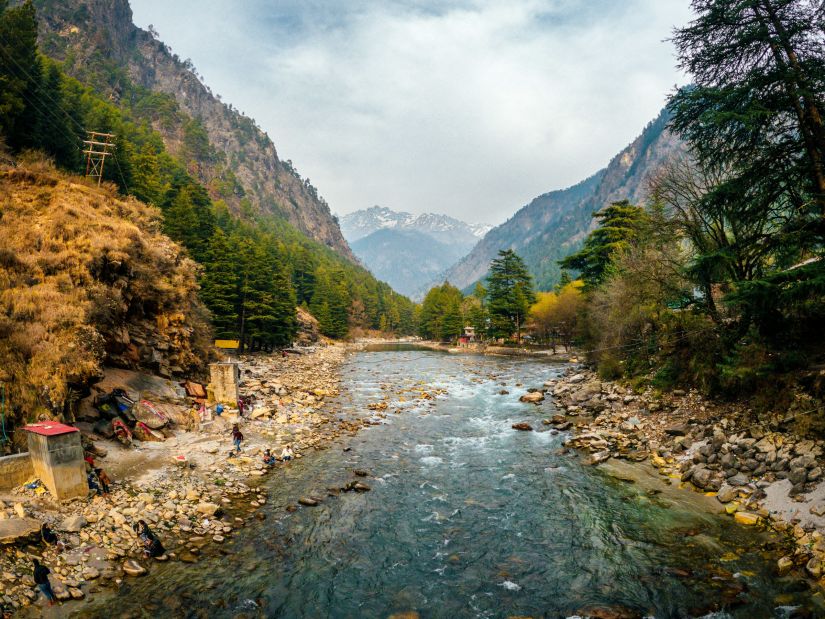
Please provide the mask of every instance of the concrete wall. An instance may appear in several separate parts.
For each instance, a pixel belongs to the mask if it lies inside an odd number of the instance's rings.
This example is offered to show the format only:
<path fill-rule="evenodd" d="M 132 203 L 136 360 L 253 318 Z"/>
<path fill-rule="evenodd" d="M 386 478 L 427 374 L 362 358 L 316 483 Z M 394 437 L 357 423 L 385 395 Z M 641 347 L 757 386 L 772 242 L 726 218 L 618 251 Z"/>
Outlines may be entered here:
<path fill-rule="evenodd" d="M 35 476 L 29 452 L 22 453 L 0 458 L 0 490 L 8 490 L 18 486 L 30 480 Z"/>
<path fill-rule="evenodd" d="M 83 498 L 88 496 L 88 484 L 79 431 L 56 436 L 45 436 L 28 432 L 28 445 L 35 474 L 39 477 L 52 495 L 59 501 L 79 497 Z"/>
<path fill-rule="evenodd" d="M 233 362 L 228 363 L 218 363 L 210 364 L 210 386 L 215 402 L 219 402 L 236 406 L 239 396 L 239 380 L 240 374 L 238 364 Z"/>

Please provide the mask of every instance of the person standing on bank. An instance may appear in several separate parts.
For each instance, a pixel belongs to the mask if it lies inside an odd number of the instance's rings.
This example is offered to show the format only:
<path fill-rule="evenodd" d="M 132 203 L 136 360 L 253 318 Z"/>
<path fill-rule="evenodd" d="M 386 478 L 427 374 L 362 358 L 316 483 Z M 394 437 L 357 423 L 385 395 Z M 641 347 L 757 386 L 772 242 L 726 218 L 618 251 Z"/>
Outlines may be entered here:
<path fill-rule="evenodd" d="M 240 446 L 242 441 L 244 437 L 239 428 L 238 424 L 234 424 L 232 431 L 232 438 L 235 448 L 236 453 L 240 453 Z"/>
<path fill-rule="evenodd" d="M 46 598 L 48 601 L 49 606 L 53 606 L 57 600 L 57 599 L 52 589 L 48 576 L 50 572 L 49 568 L 41 564 L 38 559 L 34 558 L 33 561 L 33 575 L 35 583 L 41 592 Z"/>

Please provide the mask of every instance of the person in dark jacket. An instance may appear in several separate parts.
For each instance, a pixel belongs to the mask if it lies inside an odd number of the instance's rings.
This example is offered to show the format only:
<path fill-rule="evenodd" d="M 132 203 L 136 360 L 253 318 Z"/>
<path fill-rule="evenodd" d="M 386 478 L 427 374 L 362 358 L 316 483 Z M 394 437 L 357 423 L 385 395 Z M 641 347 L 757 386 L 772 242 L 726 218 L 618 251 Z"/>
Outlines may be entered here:
<path fill-rule="evenodd" d="M 240 446 L 242 441 L 244 437 L 239 428 L 238 424 L 234 424 L 232 431 L 232 437 L 236 452 L 238 453 L 241 451 Z"/>
<path fill-rule="evenodd" d="M 51 587 L 48 577 L 50 570 L 39 562 L 39 560 L 35 558 L 33 561 L 33 575 L 35 583 L 46 598 L 48 600 L 49 606 L 53 606 L 57 600 L 57 599 Z"/>
<path fill-rule="evenodd" d="M 133 526 L 133 530 L 137 533 L 143 544 L 145 557 L 149 558 L 153 558 L 161 556 L 165 554 L 165 550 L 157 536 L 153 533 L 144 520 L 140 520 Z"/>

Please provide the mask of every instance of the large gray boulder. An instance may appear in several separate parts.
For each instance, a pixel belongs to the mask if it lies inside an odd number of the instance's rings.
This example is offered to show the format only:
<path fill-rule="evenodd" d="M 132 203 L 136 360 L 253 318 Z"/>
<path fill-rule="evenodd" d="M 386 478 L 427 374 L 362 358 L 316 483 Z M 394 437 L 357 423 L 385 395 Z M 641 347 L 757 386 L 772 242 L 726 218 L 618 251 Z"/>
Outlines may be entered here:
<path fill-rule="evenodd" d="M 0 520 L 0 545 L 11 545 L 25 542 L 35 537 L 39 536 L 42 523 L 39 520 L 31 518 L 12 518 L 8 519 Z"/>

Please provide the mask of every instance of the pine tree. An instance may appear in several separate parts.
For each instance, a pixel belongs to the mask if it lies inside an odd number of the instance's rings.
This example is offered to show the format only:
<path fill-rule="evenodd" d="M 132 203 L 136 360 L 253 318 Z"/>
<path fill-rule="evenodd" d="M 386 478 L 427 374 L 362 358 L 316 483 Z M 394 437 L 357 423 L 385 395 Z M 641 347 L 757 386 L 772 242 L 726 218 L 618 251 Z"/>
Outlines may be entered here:
<path fill-rule="evenodd" d="M 235 260 L 225 233 L 219 229 L 215 233 L 210 241 L 204 272 L 201 282 L 201 298 L 209 309 L 212 315 L 215 333 L 218 338 L 225 338 L 232 339 L 238 336 L 239 331 L 238 316 L 236 305 L 239 288 L 238 273 L 236 269 Z"/>
<path fill-rule="evenodd" d="M 698 17 L 676 32 L 674 39 L 681 67 L 691 75 L 692 85 L 677 92 L 670 100 L 673 130 L 688 142 L 703 172 L 717 180 L 695 205 L 697 214 L 710 223 L 721 217 L 740 241 L 732 247 L 725 235 L 706 244 L 699 239 L 693 273 L 702 276 L 705 286 L 724 269 L 737 284 L 725 301 L 738 309 L 740 333 L 754 320 L 764 335 L 776 338 L 777 343 L 787 344 L 786 330 L 799 328 L 800 319 L 807 316 L 812 325 L 821 318 L 825 264 L 821 258 L 800 268 L 794 267 L 808 259 L 820 257 L 825 239 L 825 55 L 823 48 L 823 9 L 820 2 L 793 0 L 693 0 L 692 7 Z M 758 262 L 748 258 L 754 247 L 762 253 Z M 747 258 L 739 261 L 731 260 L 732 255 Z"/>
<path fill-rule="evenodd" d="M 599 222 L 598 228 L 589 234 L 581 250 L 559 261 L 562 268 L 576 270 L 587 287 L 591 288 L 599 285 L 607 275 L 611 263 L 616 253 L 627 249 L 632 241 L 640 234 L 647 219 L 644 209 L 631 204 L 627 200 L 611 203 L 613 204 L 593 215 Z"/>
<path fill-rule="evenodd" d="M 521 332 L 531 305 L 536 300 L 531 277 L 523 260 L 512 250 L 500 250 L 497 258 L 491 262 L 487 293 L 488 301 L 487 307 L 491 321 L 491 334 L 495 337 L 509 338 L 514 332 L 520 343 Z"/>
<path fill-rule="evenodd" d="M 441 326 L 440 339 L 444 341 L 452 341 L 459 337 L 463 332 L 464 325 L 460 307 L 460 297 L 453 296 L 447 299 Z"/>
<path fill-rule="evenodd" d="M 698 18 L 676 31 L 675 40 L 681 67 L 692 76 L 692 85 L 679 91 L 671 100 L 673 127 L 687 139 L 703 164 L 718 167 L 735 166 L 735 175 L 747 178 L 749 184 L 768 192 L 778 193 L 806 188 L 820 217 L 825 216 L 825 65 L 821 8 L 818 3 L 795 0 L 693 0 L 692 7 Z M 806 210 L 805 201 L 796 199 L 794 208 Z M 819 236 L 825 233 L 819 221 Z"/>
<path fill-rule="evenodd" d="M 37 128 L 44 123 L 43 117 L 48 114 L 51 106 L 47 106 L 40 100 L 41 68 L 36 49 L 37 29 L 35 10 L 31 0 L 27 0 L 19 6 L 7 9 L 8 0 L 0 0 L 0 134 L 4 135 L 8 146 L 13 150 L 36 146 Z"/>

